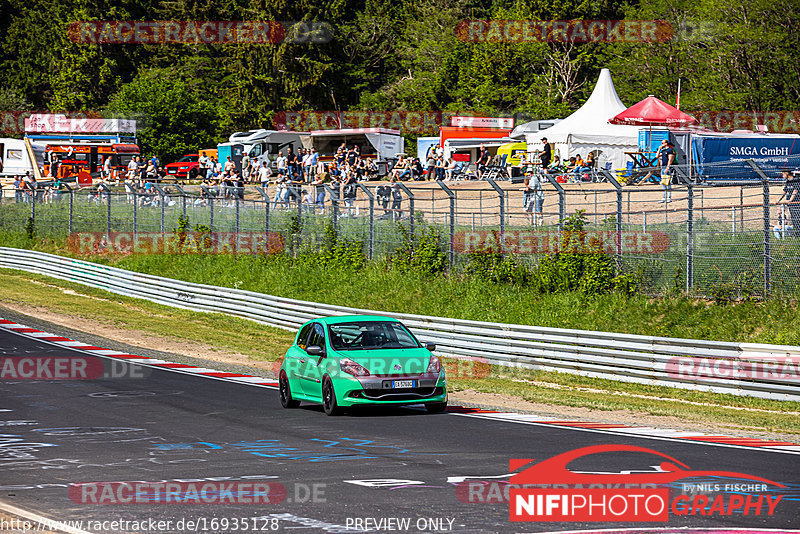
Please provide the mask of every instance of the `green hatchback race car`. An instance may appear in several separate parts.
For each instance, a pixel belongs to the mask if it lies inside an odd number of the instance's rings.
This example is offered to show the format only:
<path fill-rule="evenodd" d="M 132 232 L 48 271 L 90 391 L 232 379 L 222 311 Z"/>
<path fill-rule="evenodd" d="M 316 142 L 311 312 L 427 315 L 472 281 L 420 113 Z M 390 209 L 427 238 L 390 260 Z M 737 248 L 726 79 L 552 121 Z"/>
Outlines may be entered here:
<path fill-rule="evenodd" d="M 301 327 L 292 345 L 287 351 L 279 372 L 280 403 L 286 408 L 295 408 L 303 401 L 321 403 L 326 415 L 337 415 L 345 408 L 363 405 L 404 405 L 423 404 L 430 413 L 443 412 L 447 406 L 446 373 L 438 357 L 432 354 L 435 345 L 430 343 L 424 345 L 398 320 L 380 316 L 337 316 L 311 320 Z"/>

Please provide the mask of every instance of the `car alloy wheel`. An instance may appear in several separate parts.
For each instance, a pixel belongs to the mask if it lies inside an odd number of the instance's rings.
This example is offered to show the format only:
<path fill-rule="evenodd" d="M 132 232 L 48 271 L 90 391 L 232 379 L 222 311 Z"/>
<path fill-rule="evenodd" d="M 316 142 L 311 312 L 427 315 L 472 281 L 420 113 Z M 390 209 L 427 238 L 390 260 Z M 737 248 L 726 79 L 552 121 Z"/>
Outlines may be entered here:
<path fill-rule="evenodd" d="M 322 392 L 323 400 L 323 409 L 328 416 L 332 416 L 340 414 L 341 410 L 337 403 L 334 389 L 330 379 L 326 378 L 323 384 Z"/>
<path fill-rule="evenodd" d="M 299 406 L 300 402 L 293 399 L 291 393 L 288 379 L 284 372 L 279 379 L 279 392 L 281 405 L 285 408 L 295 408 Z"/>

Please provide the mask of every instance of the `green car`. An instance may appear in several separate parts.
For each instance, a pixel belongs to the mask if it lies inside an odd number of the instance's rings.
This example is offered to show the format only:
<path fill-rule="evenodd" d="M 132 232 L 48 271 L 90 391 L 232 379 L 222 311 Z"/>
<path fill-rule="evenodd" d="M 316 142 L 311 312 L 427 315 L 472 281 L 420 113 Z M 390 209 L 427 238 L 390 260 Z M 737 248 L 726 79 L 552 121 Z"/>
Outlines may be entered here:
<path fill-rule="evenodd" d="M 336 415 L 346 408 L 363 405 L 402 405 L 423 404 L 430 413 L 443 412 L 447 406 L 446 374 L 439 359 L 432 352 L 436 346 L 430 343 L 424 345 L 398 320 L 381 316 L 339 316 L 315 319 L 304 324 L 300 329 L 293 344 L 287 351 L 279 372 L 280 403 L 286 408 L 295 408 L 303 401 L 322 403 L 326 415 Z"/>

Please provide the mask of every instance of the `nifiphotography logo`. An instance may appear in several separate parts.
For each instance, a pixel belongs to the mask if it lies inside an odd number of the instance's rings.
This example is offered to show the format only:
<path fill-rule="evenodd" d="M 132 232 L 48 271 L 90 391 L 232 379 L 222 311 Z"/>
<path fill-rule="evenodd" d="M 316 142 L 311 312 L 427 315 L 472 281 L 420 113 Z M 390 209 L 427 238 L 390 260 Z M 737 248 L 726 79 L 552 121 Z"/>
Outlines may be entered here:
<path fill-rule="evenodd" d="M 655 450 L 630 445 L 601 445 L 577 449 L 537 463 L 511 477 L 509 499 L 509 520 L 519 522 L 666 522 L 672 516 L 698 515 L 723 517 L 735 514 L 763 516 L 772 516 L 783 497 L 774 493 L 774 488 L 786 488 L 782 484 L 760 477 L 737 472 L 694 470 L 678 460 Z M 591 455 L 610 452 L 619 453 L 648 453 L 658 458 L 651 471 L 634 470 L 617 472 L 580 472 L 567 469 L 567 464 Z M 714 482 L 706 484 L 681 484 L 677 495 L 670 496 L 670 486 L 678 480 L 712 478 Z M 512 471 L 534 460 L 510 460 Z M 717 495 L 697 494 L 698 488 Z"/>

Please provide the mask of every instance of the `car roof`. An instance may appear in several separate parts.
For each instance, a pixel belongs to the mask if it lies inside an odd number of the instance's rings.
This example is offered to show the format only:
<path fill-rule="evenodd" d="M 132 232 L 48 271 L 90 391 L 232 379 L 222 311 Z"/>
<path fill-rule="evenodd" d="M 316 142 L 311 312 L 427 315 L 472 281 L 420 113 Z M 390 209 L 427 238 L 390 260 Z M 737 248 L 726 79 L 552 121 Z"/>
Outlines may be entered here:
<path fill-rule="evenodd" d="M 328 325 L 335 324 L 356 322 L 369 321 L 395 322 L 399 322 L 398 320 L 390 317 L 377 315 L 347 315 L 343 316 L 329 316 L 316 319 L 314 320 Z"/>

